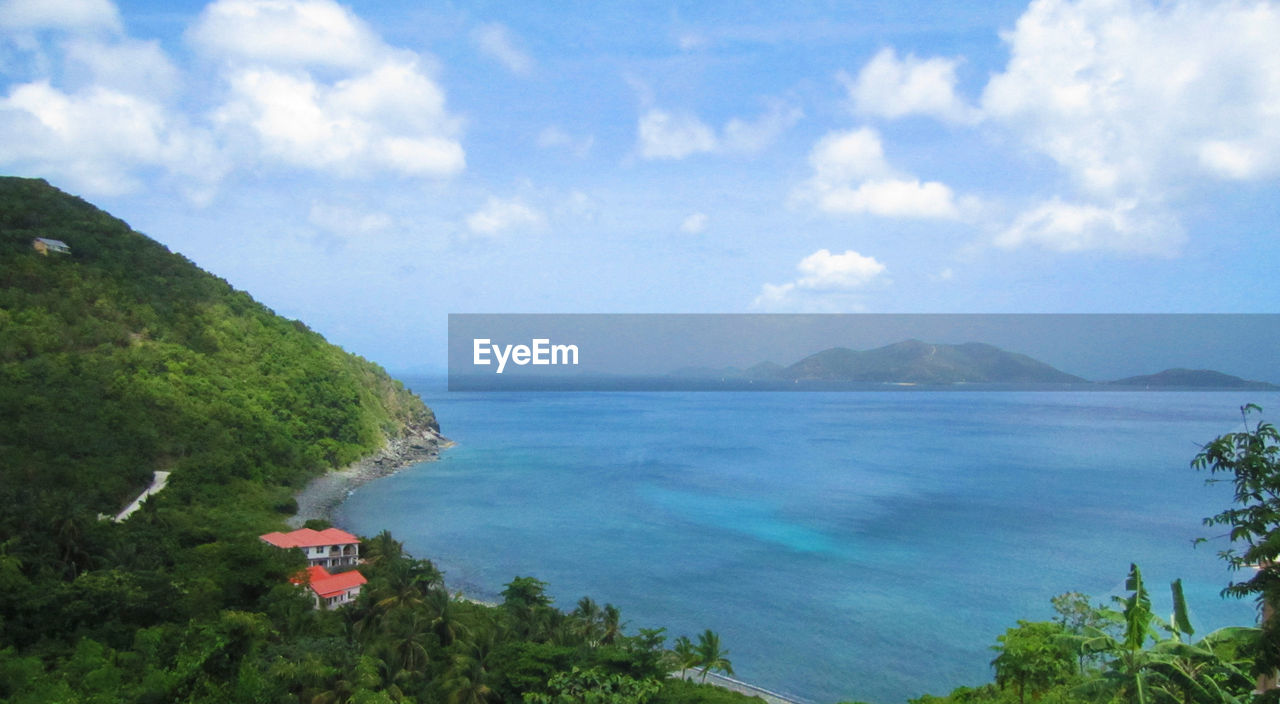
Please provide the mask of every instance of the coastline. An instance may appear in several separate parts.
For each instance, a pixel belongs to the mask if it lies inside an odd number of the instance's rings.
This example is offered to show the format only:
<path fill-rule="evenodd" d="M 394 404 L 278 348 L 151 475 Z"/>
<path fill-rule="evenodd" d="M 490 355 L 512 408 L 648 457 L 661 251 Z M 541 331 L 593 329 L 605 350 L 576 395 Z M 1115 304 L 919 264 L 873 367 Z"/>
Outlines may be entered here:
<path fill-rule="evenodd" d="M 352 490 L 372 480 L 388 476 L 408 466 L 438 459 L 441 451 L 453 446 L 453 442 L 442 436 L 436 428 L 424 426 L 409 426 L 401 436 L 390 439 L 382 449 L 341 469 L 331 471 L 314 478 L 294 496 L 298 509 L 286 522 L 292 528 L 301 528 L 306 521 L 314 519 L 331 520 L 333 512 Z"/>

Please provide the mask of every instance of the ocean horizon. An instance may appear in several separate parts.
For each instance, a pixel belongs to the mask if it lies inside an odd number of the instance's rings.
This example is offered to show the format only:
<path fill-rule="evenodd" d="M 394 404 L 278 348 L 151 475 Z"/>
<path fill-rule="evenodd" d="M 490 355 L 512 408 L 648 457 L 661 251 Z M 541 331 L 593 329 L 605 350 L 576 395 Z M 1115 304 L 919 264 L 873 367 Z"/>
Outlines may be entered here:
<path fill-rule="evenodd" d="M 641 393 L 447 393 L 440 378 L 406 377 L 405 381 L 435 410 L 444 434 L 458 444 L 435 460 L 356 489 L 334 514 L 339 525 L 367 536 L 388 528 L 416 556 L 431 559 L 444 571 L 448 588 L 491 601 L 517 575 L 544 579 L 558 607 L 569 608 L 583 595 L 619 606 L 629 631 L 666 626 L 669 640 L 709 628 L 719 633 L 739 678 L 804 701 L 889 703 L 991 681 L 995 639 L 1019 620 L 1049 620 L 1051 596 L 1083 591 L 1099 602 L 1121 594 L 1130 561 L 1141 566 L 1158 615 L 1170 613 L 1169 581 L 1182 578 L 1197 633 L 1255 622 L 1254 604 L 1219 597 L 1232 577 L 1216 553 L 1227 545 L 1200 521 L 1230 505 L 1230 485 L 1208 485 L 1188 464 L 1205 441 L 1242 428 L 1238 407 L 1250 401 L 1270 408 L 1278 392 L 1089 392 Z"/>

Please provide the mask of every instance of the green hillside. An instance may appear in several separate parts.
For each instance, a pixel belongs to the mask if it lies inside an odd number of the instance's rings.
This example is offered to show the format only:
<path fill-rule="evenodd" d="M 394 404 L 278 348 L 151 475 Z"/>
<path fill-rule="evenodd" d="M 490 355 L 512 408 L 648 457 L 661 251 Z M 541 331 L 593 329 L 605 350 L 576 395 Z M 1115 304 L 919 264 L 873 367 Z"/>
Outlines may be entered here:
<path fill-rule="evenodd" d="M 0 178 L 0 418 L 0 505 L 28 507 L 22 512 L 5 511 L 0 527 L 13 534 L 33 531 L 49 512 L 65 519 L 116 513 L 149 482 L 154 469 L 174 472 L 162 500 L 203 510 L 226 499 L 289 508 L 288 496 L 310 475 L 351 462 L 411 428 L 437 427 L 432 412 L 377 365 L 342 351 L 299 322 L 287 320 L 110 215 L 39 180 Z M 36 237 L 66 242 L 70 252 L 43 254 L 32 247 Z"/>
<path fill-rule="evenodd" d="M 301 323 L 284 319 L 109 215 L 40 181 L 0 177 L 0 700 L 9 704 L 298 702 L 525 704 L 556 701 L 586 686 L 620 704 L 740 704 L 756 700 L 715 688 L 663 679 L 669 669 L 707 662 L 714 669 L 732 669 L 710 630 L 675 664 L 664 651 L 661 630 L 626 635 L 619 609 L 583 598 L 571 614 L 555 608 L 538 579 L 517 576 L 496 608 L 456 598 L 431 562 L 411 556 L 386 532 L 363 541 L 361 573 L 368 579 L 354 605 L 317 611 L 306 588 L 289 583 L 306 565 L 300 551 L 275 549 L 257 536 L 280 528 L 297 507 L 293 495 L 311 477 L 364 456 L 399 459 L 437 443 L 439 430 L 432 412 L 375 364 L 342 352 Z M 168 486 L 124 521 L 107 520 L 148 484 L 155 470 L 170 471 Z"/>

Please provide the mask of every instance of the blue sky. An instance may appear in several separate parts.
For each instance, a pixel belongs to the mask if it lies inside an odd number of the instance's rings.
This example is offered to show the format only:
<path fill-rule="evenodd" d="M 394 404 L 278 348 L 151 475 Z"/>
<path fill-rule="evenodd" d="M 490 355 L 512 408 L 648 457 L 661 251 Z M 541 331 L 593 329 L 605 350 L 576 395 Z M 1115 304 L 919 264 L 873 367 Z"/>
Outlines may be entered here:
<path fill-rule="evenodd" d="M 286 315 L 304 320 L 335 342 L 395 369 L 444 366 L 446 314 L 484 312 L 1271 313 L 1276 312 L 1280 166 L 1280 5 L 1273 3 L 1066 1 L 967 3 L 338 3 L 327 0 L 229 0 L 153 3 L 100 0 L 0 0 L 0 173 L 41 177 L 106 209 Z"/>

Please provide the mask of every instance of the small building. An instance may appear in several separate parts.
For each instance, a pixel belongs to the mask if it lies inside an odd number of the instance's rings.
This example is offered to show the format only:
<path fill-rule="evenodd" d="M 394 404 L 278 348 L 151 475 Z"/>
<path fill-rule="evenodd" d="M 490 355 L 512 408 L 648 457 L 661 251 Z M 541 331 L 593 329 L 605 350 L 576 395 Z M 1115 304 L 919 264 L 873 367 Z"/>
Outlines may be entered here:
<path fill-rule="evenodd" d="M 319 531 L 303 528 L 286 533 L 274 532 L 259 536 L 263 541 L 280 548 L 296 548 L 301 550 L 306 557 L 310 567 L 340 567 L 357 565 L 359 561 L 359 538 L 347 532 L 333 527 Z"/>
<path fill-rule="evenodd" d="M 312 566 L 290 581 L 296 584 L 305 584 L 310 588 L 317 608 L 336 608 L 350 603 L 356 599 L 367 580 L 359 571 L 353 570 L 332 575 L 322 566 Z"/>
<path fill-rule="evenodd" d="M 62 254 L 70 254 L 70 247 L 66 243 L 60 240 L 44 238 L 38 238 L 32 240 L 33 249 L 46 257 L 50 251 L 51 252 Z"/>

